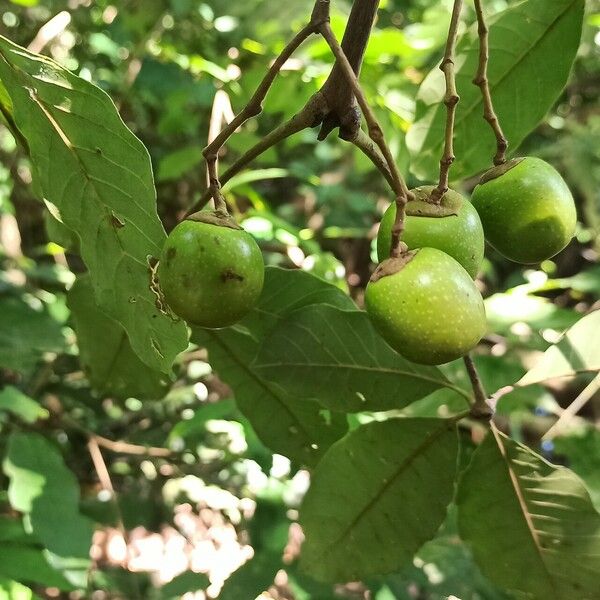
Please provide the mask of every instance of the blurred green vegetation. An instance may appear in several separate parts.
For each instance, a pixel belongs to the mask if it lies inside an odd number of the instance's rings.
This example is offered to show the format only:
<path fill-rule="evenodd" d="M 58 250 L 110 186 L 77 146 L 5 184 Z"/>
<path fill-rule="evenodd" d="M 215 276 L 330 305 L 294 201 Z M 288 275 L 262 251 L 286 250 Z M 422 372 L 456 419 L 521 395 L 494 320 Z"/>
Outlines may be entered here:
<path fill-rule="evenodd" d="M 288 572 L 271 591 L 274 598 L 326 600 L 333 597 L 389 599 L 498 599 L 507 597 L 483 578 L 456 534 L 453 513 L 437 538 L 423 548 L 411 569 L 399 575 L 337 590 L 311 582 L 280 558 L 306 482 L 306 473 L 265 448 L 233 401 L 231 391 L 213 372 L 205 349 L 194 347 L 179 359 L 177 381 L 165 396 L 148 402 L 96 394 L 81 371 L 65 293 L 83 267 L 72 249 L 71 235 L 48 218 L 32 187 L 29 161 L 5 127 L 0 126 L 0 213 L 2 220 L 0 255 L 0 377 L 0 456 L 16 420 L 42 422 L 35 426 L 55 441 L 81 485 L 83 511 L 102 525 L 161 531 L 183 505 L 198 502 L 198 488 L 213 490 L 206 506 L 224 515 L 257 554 L 225 587 L 222 598 L 250 600 L 271 585 L 279 569 Z M 272 60 L 307 19 L 313 2 L 154 0 L 5 0 L 0 11 L 0 34 L 25 47 L 39 41 L 38 50 L 108 92 L 129 128 L 141 139 L 150 152 L 156 180 L 159 213 L 168 231 L 198 201 L 206 186 L 201 150 L 206 143 L 215 93 L 224 90 L 235 113 L 244 106 Z M 600 0 L 588 0 L 584 35 L 570 82 L 552 110 L 518 151 L 547 159 L 564 175 L 574 194 L 580 215 L 576 239 L 557 257 L 536 268 L 516 266 L 490 251 L 478 284 L 484 292 L 491 330 L 477 359 L 486 386 L 492 390 L 515 382 L 558 335 L 592 308 L 600 308 Z M 373 266 L 376 225 L 391 198 L 386 183 L 363 155 L 333 134 L 320 144 L 310 129 L 269 150 L 225 187 L 225 195 L 236 215 L 259 240 L 268 264 L 303 268 L 348 291 L 359 304 Z M 420 83 L 441 57 L 451 5 L 449 0 L 383 0 L 360 77 L 410 187 L 422 183 L 411 174 L 404 138 L 415 118 L 415 99 Z M 515 435 L 556 462 L 567 464 L 585 480 L 597 504 L 600 497 L 600 397 L 596 394 L 555 441 L 540 441 L 543 434 L 591 380 L 586 377 L 551 387 L 535 386 L 503 396 L 498 409 Z M 303 45 L 272 88 L 259 118 L 245 125 L 229 142 L 220 157 L 221 170 L 297 109 L 323 84 L 333 63 L 325 43 L 314 38 Z M 100 495 L 95 466 L 86 449 L 86 431 L 135 444 L 172 448 L 169 458 L 106 452 L 107 467 L 119 497 L 116 503 Z M 181 590 L 204 588 L 207 581 L 185 581 L 160 597 L 146 577 L 99 562 L 94 586 L 109 598 L 179 597 Z M 27 598 L 9 580 L 19 576 L 0 570 L 0 598 Z M 351 2 L 333 2 L 333 29 L 341 36 Z M 11 517 L 4 476 L 0 474 L 0 514 Z M 406 409 L 406 414 L 426 415 L 439 405 L 424 401 Z M 62 25 L 53 37 L 42 44 L 47 23 Z M 511 1 L 487 1 L 490 12 L 503 10 Z M 33 588 L 44 598 L 44 582 L 31 579 Z M 469 193 L 476 179 L 454 183 Z M 250 499 L 256 515 L 251 519 L 242 499 Z M 474 21 L 472 6 L 467 2 L 465 19 Z"/>

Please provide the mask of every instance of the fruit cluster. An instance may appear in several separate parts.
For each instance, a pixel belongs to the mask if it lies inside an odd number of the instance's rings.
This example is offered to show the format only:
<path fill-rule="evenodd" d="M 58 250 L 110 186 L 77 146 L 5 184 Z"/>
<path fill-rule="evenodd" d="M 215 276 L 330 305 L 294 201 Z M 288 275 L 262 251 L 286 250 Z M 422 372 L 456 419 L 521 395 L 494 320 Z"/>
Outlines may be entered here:
<path fill-rule="evenodd" d="M 576 211 L 570 191 L 560 176 L 550 165 L 539 159 L 529 157 L 510 161 L 485 173 L 474 191 L 472 202 L 450 189 L 437 201 L 432 200 L 433 186 L 425 186 L 413 190 L 414 199 L 407 203 L 402 240 L 404 252 L 391 258 L 392 231 L 396 217 L 396 204 L 390 205 L 381 222 L 377 242 L 379 265 L 367 287 L 365 298 L 366 309 L 376 329 L 398 353 L 414 363 L 437 365 L 462 357 L 478 344 L 486 331 L 486 316 L 482 297 L 474 282 L 484 257 L 484 235 L 489 244 L 508 259 L 527 264 L 548 259 L 564 248 L 573 236 L 576 222 Z M 240 320 L 257 303 L 263 285 L 264 267 L 261 252 L 253 238 L 226 215 L 218 212 L 198 212 L 178 225 L 168 237 L 161 255 L 158 274 L 163 294 L 172 311 L 191 324 L 208 328 L 226 327 Z"/>

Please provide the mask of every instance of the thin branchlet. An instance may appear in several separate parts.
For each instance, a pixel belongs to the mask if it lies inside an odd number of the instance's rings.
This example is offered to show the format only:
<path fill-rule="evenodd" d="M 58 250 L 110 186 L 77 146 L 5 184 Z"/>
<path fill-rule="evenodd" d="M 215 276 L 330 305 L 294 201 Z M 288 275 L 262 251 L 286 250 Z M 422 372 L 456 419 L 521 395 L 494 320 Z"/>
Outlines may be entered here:
<path fill-rule="evenodd" d="M 321 24 L 320 31 L 331 49 L 338 64 L 352 87 L 353 92 L 366 120 L 369 136 L 378 147 L 390 172 L 393 191 L 396 197 L 397 210 L 395 223 L 392 229 L 391 257 L 398 257 L 404 249 L 399 240 L 404 229 L 405 209 L 407 202 L 412 198 L 412 194 L 408 189 L 404 180 L 398 169 L 393 156 L 387 144 L 381 127 L 360 85 L 352 67 L 344 53 L 328 22 Z"/>
<path fill-rule="evenodd" d="M 261 139 L 234 162 L 219 178 L 219 185 L 226 183 L 252 161 L 270 148 L 287 138 L 303 130 L 313 126 L 321 120 L 326 112 L 326 104 L 321 94 L 317 92 L 298 113 L 283 123 Z M 213 191 L 209 188 L 201 197 L 198 203 L 188 211 L 188 214 L 202 209 L 213 196 Z"/>
<path fill-rule="evenodd" d="M 481 420 L 490 420 L 493 415 L 493 411 L 487 401 L 487 396 L 480 377 L 472 357 L 468 353 L 464 358 L 465 365 L 472 387 L 474 395 L 474 401 L 471 407 L 470 413 L 472 417 Z"/>
<path fill-rule="evenodd" d="M 285 63 L 305 40 L 313 34 L 318 32 L 320 25 L 324 22 L 329 20 L 329 10 L 330 4 L 329 0 L 316 0 L 309 23 L 298 32 L 282 51 L 272 64 L 267 73 L 248 102 L 229 124 L 225 126 L 215 138 L 204 148 L 203 152 L 206 162 L 209 184 L 209 193 L 214 199 L 216 209 L 226 209 L 225 201 L 221 192 L 221 184 L 218 174 L 218 155 L 219 151 L 233 133 L 247 120 L 258 115 L 262 112 L 262 104 L 271 86 Z"/>
<path fill-rule="evenodd" d="M 405 205 L 412 196 L 397 168 L 380 126 L 358 82 L 357 77 L 364 48 L 354 48 L 356 64 L 352 65 L 329 27 L 329 0 L 317 0 L 310 21 L 282 51 L 244 109 L 226 126 L 204 150 L 209 181 L 209 187 L 195 206 L 189 210 L 188 214 L 204 207 L 212 196 L 222 209 L 225 203 L 220 186 L 227 182 L 253 160 L 272 146 L 304 129 L 324 123 L 332 109 L 330 94 L 325 94 L 326 85 L 309 99 L 307 103 L 298 113 L 278 127 L 250 148 L 219 177 L 217 157 L 220 149 L 237 128 L 248 119 L 259 114 L 266 94 L 282 66 L 300 44 L 313 32 L 322 35 L 328 43 L 336 59 L 334 72 L 340 72 L 352 91 L 347 112 L 351 112 L 353 102 L 357 101 L 365 116 L 369 133 L 368 137 L 359 127 L 350 137 L 340 136 L 354 144 L 363 151 L 386 178 L 395 195 L 398 208 L 392 238 L 393 255 L 400 254 L 404 247 L 399 242 L 404 226 Z M 352 26 L 364 38 L 365 24 L 361 22 L 360 27 L 350 22 L 348 27 Z M 368 10 L 365 14 L 374 14 L 375 10 Z M 335 110 L 341 109 L 336 105 Z"/>
<path fill-rule="evenodd" d="M 478 25 L 479 45 L 479 61 L 478 70 L 473 82 L 476 85 L 480 88 L 482 94 L 484 106 L 484 118 L 489 124 L 496 138 L 497 148 L 496 154 L 493 159 L 494 165 L 498 166 L 506 162 L 506 154 L 508 147 L 508 141 L 504 134 L 498 117 L 494 109 L 488 78 L 489 50 L 489 29 L 486 23 L 485 16 L 483 11 L 482 0 L 474 0 L 475 7 Z"/>
<path fill-rule="evenodd" d="M 447 112 L 444 148 L 440 163 L 439 184 L 432 192 L 431 201 L 437 204 L 448 189 L 450 168 L 455 159 L 454 148 L 454 132 L 456 108 L 460 100 L 456 87 L 455 66 L 455 54 L 458 29 L 463 0 L 455 0 L 453 8 L 445 52 L 440 68 L 444 74 L 446 89 L 444 100 Z"/>

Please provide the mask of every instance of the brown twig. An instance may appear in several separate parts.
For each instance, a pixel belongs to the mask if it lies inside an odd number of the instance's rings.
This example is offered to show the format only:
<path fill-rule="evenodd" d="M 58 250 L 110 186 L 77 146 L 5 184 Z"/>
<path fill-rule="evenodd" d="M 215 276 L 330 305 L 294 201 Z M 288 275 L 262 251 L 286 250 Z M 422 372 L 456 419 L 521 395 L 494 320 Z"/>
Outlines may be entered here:
<path fill-rule="evenodd" d="M 339 138 L 351 142 L 359 134 L 361 122 L 361 115 L 351 84 L 337 60 L 321 90 L 327 101 L 328 111 L 324 118 L 318 136 L 319 141 L 324 140 L 333 129 L 339 128 Z M 379 0 L 354 0 L 341 43 L 341 47 L 351 66 L 354 73 L 358 77 L 379 4 Z"/>
<path fill-rule="evenodd" d="M 326 111 L 326 107 L 322 94 L 318 93 L 311 97 L 305 106 L 294 116 L 271 132 L 249 149 L 220 176 L 219 186 L 227 182 L 253 160 L 267 150 L 281 141 L 303 130 L 311 127 L 322 119 Z M 208 203 L 214 191 L 209 188 L 202 196 L 197 204 L 197 210 L 201 209 Z M 192 207 L 188 213 L 194 212 Z"/>
<path fill-rule="evenodd" d="M 391 154 L 385 145 L 379 125 L 374 121 L 380 134 L 369 139 L 360 129 L 360 112 L 356 107 L 355 87 L 359 84 L 356 80 L 380 0 L 355 0 L 348 22 L 343 41 L 344 48 L 348 49 L 347 56 L 331 33 L 335 46 L 336 62 L 325 84 L 296 115 L 278 127 L 249 149 L 220 176 L 216 179 L 217 168 L 209 163 L 216 162 L 219 149 L 230 135 L 248 118 L 259 114 L 262 103 L 271 84 L 284 62 L 310 33 L 322 33 L 329 20 L 329 0 L 316 0 L 310 22 L 288 45 L 274 63 L 247 106 L 204 150 L 210 179 L 209 189 L 205 191 L 196 205 L 196 209 L 202 209 L 215 193 L 220 194 L 220 186 L 228 181 L 258 156 L 279 142 L 304 129 L 323 125 L 318 139 L 323 139 L 335 126 L 340 128 L 339 137 L 353 143 L 363 151 L 386 178 L 394 190 L 402 190 L 403 182 L 397 171 Z M 396 194 L 402 208 L 397 213 L 399 224 L 396 228 L 399 237 L 403 223 L 403 207 L 411 193 L 406 190 Z M 373 114 L 367 105 L 363 94 L 361 99 L 367 107 L 367 122 L 372 124 Z M 187 214 L 193 213 L 193 206 Z M 371 126 L 370 133 L 376 131 Z"/>
<path fill-rule="evenodd" d="M 115 511 L 117 519 L 117 527 L 122 537 L 126 550 L 126 557 L 120 566 L 126 566 L 131 557 L 130 538 L 124 522 L 123 514 L 116 495 L 116 491 L 113 484 L 97 438 L 93 436 L 88 439 L 88 450 L 102 488 L 110 493 L 111 498 Z M 136 580 L 134 589 L 136 598 L 141 598 L 140 590 Z"/>
<path fill-rule="evenodd" d="M 167 448 L 155 447 L 138 445 L 118 440 L 112 440 L 99 435 L 83 426 L 74 420 L 63 414 L 54 414 L 58 418 L 63 426 L 78 431 L 88 438 L 88 441 L 93 439 L 94 443 L 101 447 L 116 453 L 159 458 L 165 458 L 173 456 L 173 452 Z"/>
<path fill-rule="evenodd" d="M 225 208 L 225 203 L 220 188 L 217 164 L 219 150 L 231 135 L 247 120 L 258 115 L 262 110 L 262 104 L 273 82 L 284 64 L 298 47 L 311 35 L 317 32 L 320 25 L 329 18 L 329 0 L 316 0 L 309 23 L 292 39 L 272 64 L 264 78 L 249 101 L 242 110 L 207 146 L 203 151 L 206 163 L 210 189 L 215 202 L 215 208 Z"/>
<path fill-rule="evenodd" d="M 351 142 L 367 156 L 385 178 L 392 188 L 394 185 L 394 180 L 386 160 L 376 143 L 360 128 Z"/>
<path fill-rule="evenodd" d="M 497 115 L 494 109 L 487 72 L 489 60 L 489 29 L 486 23 L 482 5 L 482 0 L 474 0 L 478 24 L 478 33 L 480 42 L 479 63 L 477 74 L 472 82 L 480 88 L 482 94 L 484 105 L 484 117 L 492 129 L 496 138 L 497 144 L 497 151 L 493 160 L 495 165 L 500 165 L 506 162 L 506 152 L 508 148 L 508 142 L 503 132 Z"/>
<path fill-rule="evenodd" d="M 455 53 L 458 28 L 463 0 L 454 0 L 454 3 L 444 58 L 440 66 L 445 76 L 446 91 L 444 101 L 447 111 L 447 116 L 445 134 L 445 141 L 443 155 L 440 161 L 440 172 L 438 185 L 431 194 L 431 201 L 438 204 L 449 187 L 449 174 L 451 166 L 455 159 L 454 150 L 454 131 L 456 107 L 460 100 L 456 87 L 455 68 Z"/>
<path fill-rule="evenodd" d="M 471 416 L 476 419 L 481 420 L 490 420 L 493 415 L 493 411 L 487 401 L 487 396 L 481 380 L 471 355 L 468 354 L 464 356 L 464 362 L 474 393 L 474 402 L 471 407 Z"/>
<path fill-rule="evenodd" d="M 402 249 L 400 238 L 404 228 L 404 220 L 406 203 L 413 195 L 408 189 L 397 167 L 393 156 L 387 144 L 381 127 L 360 85 L 353 69 L 331 29 L 329 22 L 324 22 L 319 29 L 332 51 L 340 67 L 350 83 L 354 94 L 367 123 L 369 136 L 378 147 L 382 154 L 389 169 L 392 180 L 392 188 L 396 196 L 396 203 L 397 207 L 396 220 L 392 229 L 392 240 L 391 257 L 400 256 Z"/>

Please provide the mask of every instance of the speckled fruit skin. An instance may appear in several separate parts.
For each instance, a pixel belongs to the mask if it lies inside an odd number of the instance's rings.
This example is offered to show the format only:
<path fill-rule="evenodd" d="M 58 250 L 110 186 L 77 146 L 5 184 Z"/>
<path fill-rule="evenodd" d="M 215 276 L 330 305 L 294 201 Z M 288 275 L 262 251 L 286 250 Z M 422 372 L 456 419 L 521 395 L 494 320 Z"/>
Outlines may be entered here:
<path fill-rule="evenodd" d="M 486 331 L 486 316 L 482 297 L 468 273 L 457 261 L 442 251 L 431 248 L 423 248 L 416 251 L 414 256 L 400 271 L 368 283 L 365 297 L 366 309 L 374 326 L 391 347 L 410 361 L 421 364 L 438 365 L 460 358 L 476 346 Z"/>
<path fill-rule="evenodd" d="M 418 216 L 417 211 L 418 202 L 408 202 L 407 207 L 407 215 L 405 219 L 405 229 L 401 238 L 410 249 L 425 247 L 432 247 L 444 251 L 458 261 L 474 279 L 478 274 L 484 255 L 485 245 L 483 227 L 477 211 L 469 201 L 453 190 L 448 190 L 441 200 L 442 206 L 450 204 L 458 207 L 457 214 L 442 217 Z M 396 206 L 393 202 L 385 212 L 381 222 L 377 240 L 378 257 L 380 262 L 389 257 L 391 245 L 391 233 L 396 215 Z M 424 186 L 412 191 L 428 195 L 433 191 L 433 186 Z"/>
<path fill-rule="evenodd" d="M 565 248 L 574 235 L 577 217 L 575 205 L 570 190 L 558 172 L 545 161 L 532 157 L 511 161 L 506 165 L 510 168 L 503 174 L 478 185 L 473 192 L 472 201 L 481 218 L 487 240 L 500 254 L 513 261 L 525 264 L 537 263 L 550 258 Z M 481 181 L 494 174 L 493 169 L 490 175 L 485 174 Z"/>
<path fill-rule="evenodd" d="M 264 265 L 261 251 L 251 235 L 243 230 L 208 223 L 186 220 L 177 225 L 168 237 L 161 254 L 158 270 L 158 279 L 165 298 L 173 312 L 191 324 L 207 328 L 222 328 L 235 323 L 254 307 L 261 293 L 264 277 Z"/>

